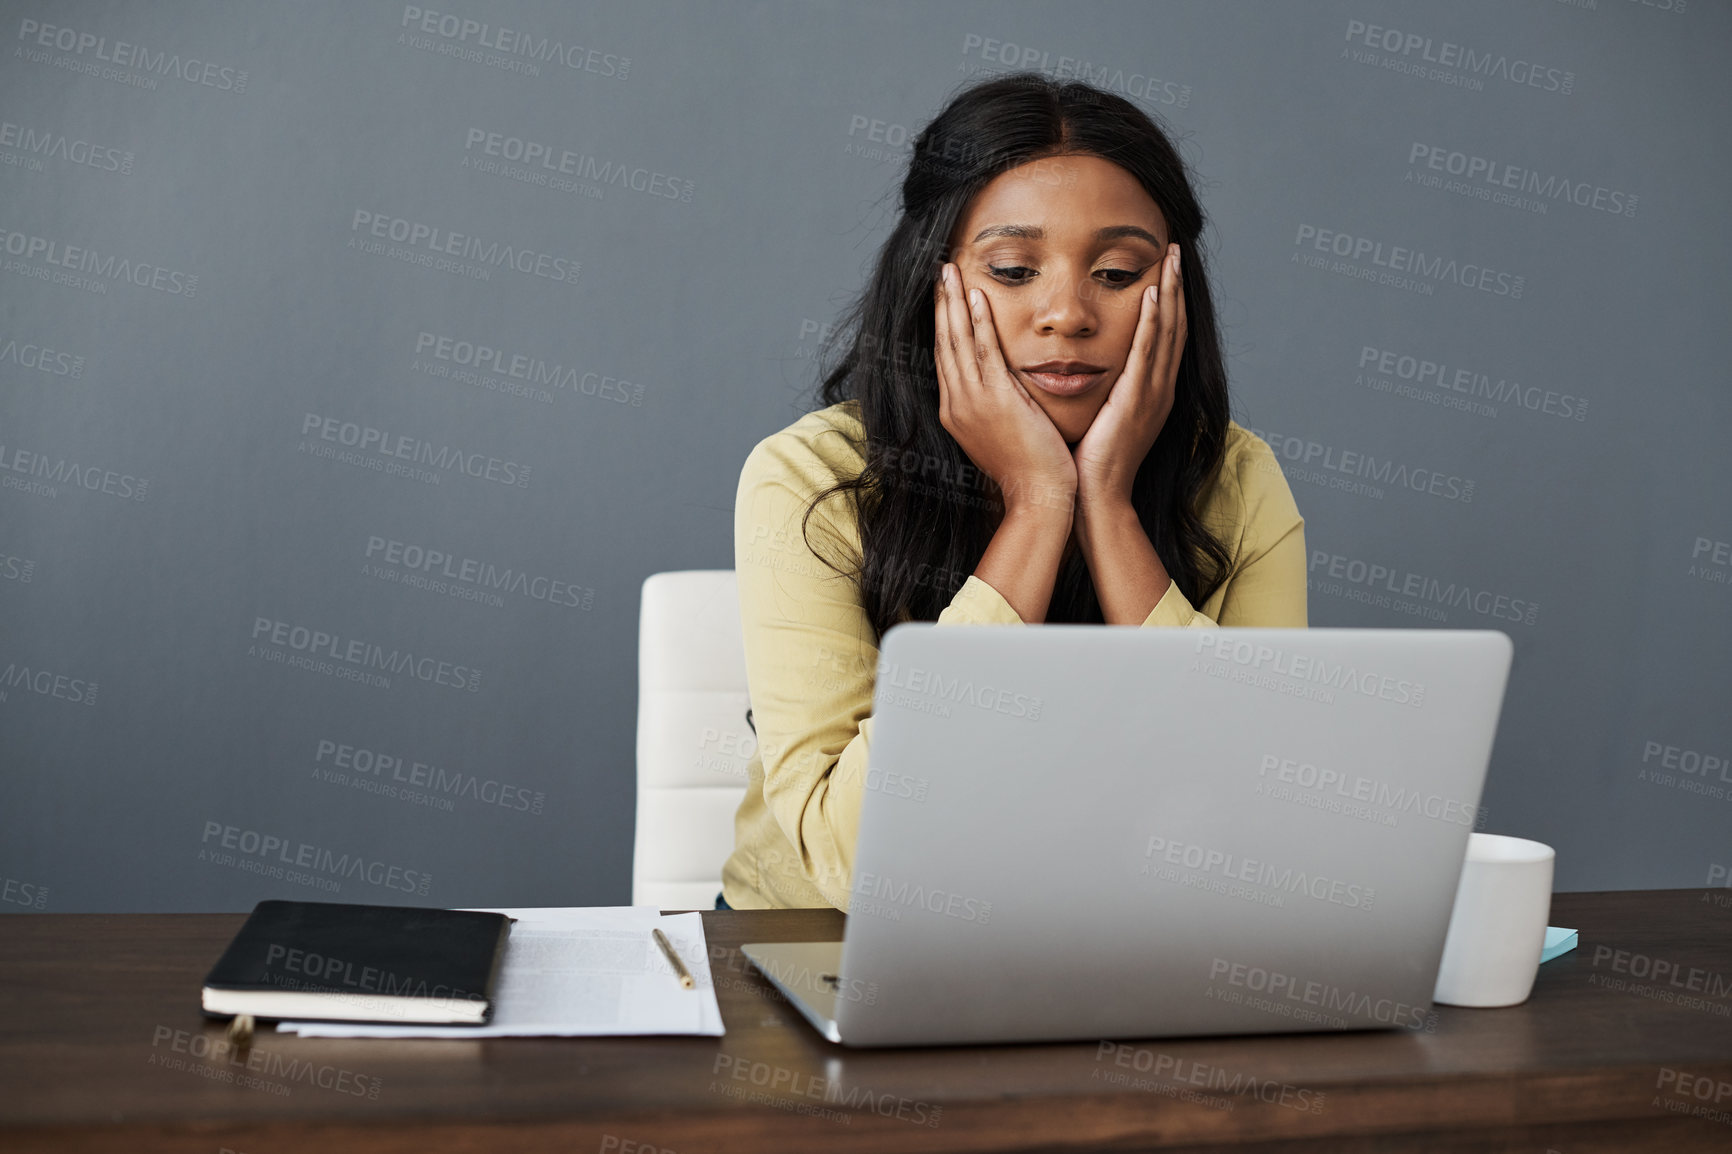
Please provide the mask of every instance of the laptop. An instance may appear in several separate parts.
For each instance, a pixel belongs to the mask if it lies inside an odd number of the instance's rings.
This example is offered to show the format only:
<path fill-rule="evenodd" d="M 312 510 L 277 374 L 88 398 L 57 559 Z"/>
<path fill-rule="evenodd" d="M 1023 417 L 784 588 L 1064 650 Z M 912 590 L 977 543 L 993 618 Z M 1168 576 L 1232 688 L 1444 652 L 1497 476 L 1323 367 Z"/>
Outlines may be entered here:
<path fill-rule="evenodd" d="M 1430 1028 L 1431 1000 L 1469 834 L 1475 825 L 1514 646 L 1498 631 L 1367 629 L 1152 629 L 1070 625 L 961 627 L 902 622 L 884 635 L 846 930 L 842 942 L 746 944 L 745 954 L 829 1041 L 862 1047 Z"/>

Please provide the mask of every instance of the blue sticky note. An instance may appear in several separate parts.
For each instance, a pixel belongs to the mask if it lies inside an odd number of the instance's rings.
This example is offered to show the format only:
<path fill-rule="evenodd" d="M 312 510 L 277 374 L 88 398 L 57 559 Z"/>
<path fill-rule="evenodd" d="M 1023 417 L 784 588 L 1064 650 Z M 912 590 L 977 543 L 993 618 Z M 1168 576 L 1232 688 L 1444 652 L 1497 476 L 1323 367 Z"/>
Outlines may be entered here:
<path fill-rule="evenodd" d="M 1555 958 L 1575 948 L 1578 941 L 1577 930 L 1547 926 L 1545 933 L 1544 944 L 1540 960 L 1542 964 Z"/>

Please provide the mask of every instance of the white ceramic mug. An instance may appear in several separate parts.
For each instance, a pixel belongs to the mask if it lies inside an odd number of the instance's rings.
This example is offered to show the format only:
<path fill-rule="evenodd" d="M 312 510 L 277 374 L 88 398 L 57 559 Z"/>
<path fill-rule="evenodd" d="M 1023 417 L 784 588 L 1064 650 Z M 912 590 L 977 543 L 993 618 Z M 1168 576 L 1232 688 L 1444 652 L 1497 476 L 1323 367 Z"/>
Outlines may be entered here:
<path fill-rule="evenodd" d="M 1435 988 L 1434 1002 L 1480 1008 L 1512 1006 L 1527 1000 L 1536 978 L 1549 914 L 1555 859 L 1554 848 L 1532 840 L 1471 832 Z"/>

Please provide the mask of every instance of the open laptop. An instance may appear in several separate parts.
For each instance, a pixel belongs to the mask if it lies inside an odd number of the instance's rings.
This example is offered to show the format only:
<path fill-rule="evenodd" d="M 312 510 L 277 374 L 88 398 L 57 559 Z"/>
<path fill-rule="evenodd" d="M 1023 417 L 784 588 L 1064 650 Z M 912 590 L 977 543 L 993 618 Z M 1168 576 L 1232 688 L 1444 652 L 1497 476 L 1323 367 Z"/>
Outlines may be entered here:
<path fill-rule="evenodd" d="M 905 622 L 886 632 L 877 674 L 873 730 L 844 941 L 745 945 L 744 952 L 827 1039 L 856 1047 L 1428 1027 L 1432 995 L 1469 834 L 1474 827 L 1514 647 L 1497 631 L 1328 629 L 1143 629 L 1074 625 L 949 627 Z"/>

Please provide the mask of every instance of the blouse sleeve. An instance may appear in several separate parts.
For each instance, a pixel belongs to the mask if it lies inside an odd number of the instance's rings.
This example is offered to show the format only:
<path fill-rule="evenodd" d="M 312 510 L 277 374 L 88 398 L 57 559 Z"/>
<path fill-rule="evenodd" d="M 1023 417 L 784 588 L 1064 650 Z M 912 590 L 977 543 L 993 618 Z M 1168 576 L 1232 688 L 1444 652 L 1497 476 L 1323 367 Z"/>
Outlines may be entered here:
<path fill-rule="evenodd" d="M 1238 499 L 1229 498 L 1227 507 L 1237 514 L 1242 533 L 1232 572 L 1225 586 L 1217 620 L 1195 609 L 1175 584 L 1171 585 L 1143 623 L 1144 627 L 1307 627 L 1307 573 L 1303 521 L 1275 455 L 1262 439 L 1246 433 L 1242 448 L 1220 481 L 1237 489 Z M 1216 532 L 1233 532 L 1232 527 L 1221 525 Z"/>
<path fill-rule="evenodd" d="M 848 571 L 858 557 L 858 535 L 846 494 L 829 497 L 812 513 L 809 545 L 800 523 L 810 498 L 836 480 L 832 466 L 800 438 L 782 432 L 756 445 L 742 469 L 735 505 L 736 568 L 749 692 L 762 762 L 764 803 L 796 852 L 801 872 L 831 904 L 846 910 L 870 741 L 878 648 L 854 581 L 826 565 L 820 554 Z M 938 618 L 937 625 L 1023 624 L 1013 609 L 993 587 L 970 574 Z"/>

